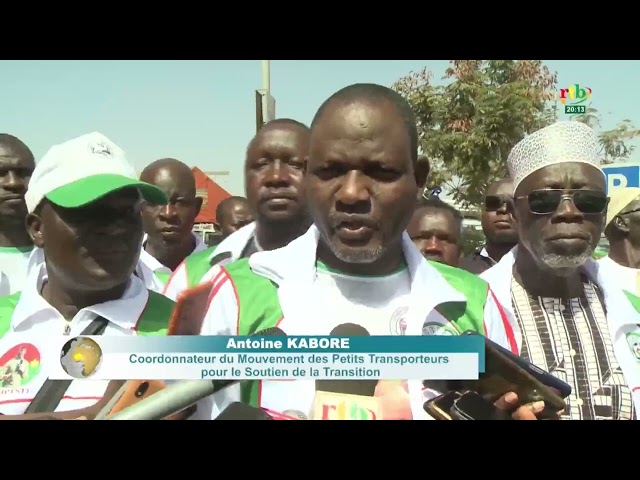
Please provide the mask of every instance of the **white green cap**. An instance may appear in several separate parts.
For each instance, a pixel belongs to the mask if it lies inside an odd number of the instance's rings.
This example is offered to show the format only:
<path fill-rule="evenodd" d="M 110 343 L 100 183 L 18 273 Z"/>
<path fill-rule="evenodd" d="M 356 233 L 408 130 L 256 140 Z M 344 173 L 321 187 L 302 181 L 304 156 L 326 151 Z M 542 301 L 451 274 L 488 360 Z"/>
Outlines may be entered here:
<path fill-rule="evenodd" d="M 37 164 L 31 177 L 25 198 L 29 213 L 33 212 L 44 198 L 59 206 L 69 208 L 77 208 L 91 203 L 115 191 L 129 187 L 137 188 L 144 199 L 154 204 L 167 204 L 167 199 L 164 193 L 155 186 L 138 180 L 134 167 L 127 159 L 123 150 L 102 134 L 93 132 L 52 147 Z"/>

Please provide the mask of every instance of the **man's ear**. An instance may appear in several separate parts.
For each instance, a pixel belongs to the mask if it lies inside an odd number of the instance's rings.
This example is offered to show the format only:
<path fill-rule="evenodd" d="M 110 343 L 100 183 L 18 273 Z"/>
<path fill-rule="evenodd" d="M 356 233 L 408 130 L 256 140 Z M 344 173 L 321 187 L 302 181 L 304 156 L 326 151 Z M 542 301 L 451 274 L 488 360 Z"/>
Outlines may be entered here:
<path fill-rule="evenodd" d="M 32 213 L 27 215 L 25 222 L 27 231 L 34 245 L 39 248 L 43 248 L 44 244 L 44 240 L 43 223 L 41 217 L 34 213 Z"/>
<path fill-rule="evenodd" d="M 630 230 L 629 225 L 628 227 L 627 222 L 623 217 L 619 216 L 616 216 L 613 221 L 614 224 L 617 229 L 626 234 L 628 234 Z"/>
<path fill-rule="evenodd" d="M 416 183 L 418 187 L 421 191 L 425 188 L 429 172 L 430 172 L 430 163 L 426 156 L 419 156 L 416 163 L 415 168 L 415 175 Z"/>
<path fill-rule="evenodd" d="M 195 200 L 195 209 L 194 214 L 195 212 L 194 218 L 196 218 L 200 213 L 203 203 L 203 198 L 201 197 L 196 197 Z"/>

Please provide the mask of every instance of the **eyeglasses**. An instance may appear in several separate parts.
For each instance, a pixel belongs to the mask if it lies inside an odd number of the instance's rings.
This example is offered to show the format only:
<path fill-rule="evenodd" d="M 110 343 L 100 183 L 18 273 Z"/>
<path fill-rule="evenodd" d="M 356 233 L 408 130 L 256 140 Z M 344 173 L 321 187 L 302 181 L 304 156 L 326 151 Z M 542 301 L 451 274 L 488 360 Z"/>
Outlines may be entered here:
<path fill-rule="evenodd" d="M 506 195 L 487 195 L 484 200 L 485 210 L 488 211 L 497 211 L 501 209 L 505 204 L 508 209 L 513 209 L 513 197 Z"/>
<path fill-rule="evenodd" d="M 608 199 L 605 193 L 601 191 L 581 190 L 570 191 L 559 189 L 545 189 L 532 191 L 526 196 L 517 197 L 516 200 L 527 198 L 530 211 L 535 214 L 545 215 L 555 212 L 560 204 L 565 200 L 571 200 L 575 207 L 583 214 L 602 214 L 606 208 L 608 203 Z"/>

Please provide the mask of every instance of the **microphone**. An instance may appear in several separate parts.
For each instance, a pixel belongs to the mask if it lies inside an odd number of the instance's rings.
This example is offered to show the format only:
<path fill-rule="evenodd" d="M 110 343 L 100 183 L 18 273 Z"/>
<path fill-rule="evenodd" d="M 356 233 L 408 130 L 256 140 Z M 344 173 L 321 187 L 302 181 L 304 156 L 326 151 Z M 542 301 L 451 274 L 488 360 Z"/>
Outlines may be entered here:
<path fill-rule="evenodd" d="M 125 409 L 106 419 L 107 420 L 158 420 L 179 412 L 205 398 L 239 382 L 239 379 L 219 379 L 217 380 L 189 380 L 172 383 L 156 393 L 130 407 Z M 274 327 L 254 333 L 251 337 L 287 336 L 281 329 Z"/>
<path fill-rule="evenodd" d="M 372 379 L 370 380 L 316 380 L 316 392 L 311 419 L 316 420 L 382 420 L 380 401 L 374 395 L 378 380 Z M 369 336 L 370 334 L 364 327 L 351 323 L 346 323 L 336 326 L 329 334 L 333 336 Z"/>
<path fill-rule="evenodd" d="M 252 407 L 246 404 L 239 402 L 234 402 L 224 409 L 214 420 L 274 420 L 274 418 L 261 409 Z"/>

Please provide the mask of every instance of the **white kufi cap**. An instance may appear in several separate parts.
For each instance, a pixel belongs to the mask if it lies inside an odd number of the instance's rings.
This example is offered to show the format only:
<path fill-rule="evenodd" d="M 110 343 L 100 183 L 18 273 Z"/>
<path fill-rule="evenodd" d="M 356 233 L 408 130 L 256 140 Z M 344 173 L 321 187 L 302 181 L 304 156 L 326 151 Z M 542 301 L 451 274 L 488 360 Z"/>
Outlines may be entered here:
<path fill-rule="evenodd" d="M 595 131 L 588 126 L 580 122 L 570 121 L 565 121 L 552 124 L 529 135 L 519 142 L 511 151 L 507 161 L 509 172 L 514 184 L 514 193 L 521 181 L 533 173 L 549 165 L 574 162 L 578 162 L 592 165 L 600 170 L 601 146 Z"/>

